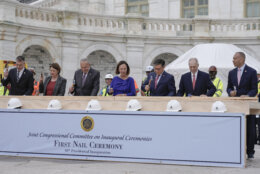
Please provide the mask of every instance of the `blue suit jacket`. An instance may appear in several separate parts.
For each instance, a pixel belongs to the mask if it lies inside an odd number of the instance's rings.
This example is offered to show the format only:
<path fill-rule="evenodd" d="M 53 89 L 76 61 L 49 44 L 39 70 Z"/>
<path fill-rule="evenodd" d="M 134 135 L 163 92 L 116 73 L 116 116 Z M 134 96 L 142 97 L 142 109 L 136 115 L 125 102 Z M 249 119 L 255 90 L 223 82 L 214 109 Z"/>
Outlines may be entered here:
<path fill-rule="evenodd" d="M 257 92 L 257 75 L 256 70 L 246 65 L 243 72 L 241 78 L 240 83 L 238 86 L 237 75 L 237 68 L 234 69 L 230 71 L 228 77 L 228 81 L 227 92 L 230 97 L 230 91 L 234 90 L 234 86 L 236 88 L 237 92 L 236 96 L 247 95 L 251 97 L 252 97 L 256 96 Z"/>
<path fill-rule="evenodd" d="M 179 96 L 183 96 L 185 93 L 186 95 L 187 96 L 199 96 L 203 94 L 207 95 L 208 96 L 213 96 L 216 90 L 215 86 L 213 84 L 210 79 L 209 74 L 206 73 L 198 70 L 198 72 L 195 85 L 195 89 L 193 90 L 191 75 L 191 72 L 186 73 L 182 75 L 179 86 L 179 89 L 177 95 Z"/>
<path fill-rule="evenodd" d="M 150 80 L 151 80 L 150 89 L 150 95 L 153 96 L 175 96 L 176 94 L 176 90 L 174 76 L 164 71 L 165 72 L 163 72 L 158 84 L 157 83 L 157 87 L 155 90 L 155 82 L 156 74 L 157 73 L 153 72 L 149 74 L 147 79 L 146 80 L 143 84 L 142 86 L 142 90 L 145 91 L 145 85 L 148 85 Z"/>

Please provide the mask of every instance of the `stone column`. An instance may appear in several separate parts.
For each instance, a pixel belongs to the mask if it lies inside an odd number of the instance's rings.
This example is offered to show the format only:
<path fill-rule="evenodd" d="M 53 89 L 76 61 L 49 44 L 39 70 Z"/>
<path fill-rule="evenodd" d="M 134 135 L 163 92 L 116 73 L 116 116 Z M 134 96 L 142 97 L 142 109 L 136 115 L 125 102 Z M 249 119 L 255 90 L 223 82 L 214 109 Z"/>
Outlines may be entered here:
<path fill-rule="evenodd" d="M 193 20 L 194 32 L 194 36 L 201 37 L 209 37 L 210 25 L 210 20 L 206 18 L 200 17 L 195 17 Z"/>
<path fill-rule="evenodd" d="M 12 0 L 1 0 L 0 3 L 0 22 L 1 20 L 0 29 L 0 59 L 9 60 L 15 60 L 16 55 L 15 52 L 16 42 L 15 44 L 17 33 L 18 28 L 14 26 L 13 27 L 8 24 L 11 23 L 15 23 L 16 21 L 15 11 L 15 7 L 17 4 L 18 3 Z"/>
<path fill-rule="evenodd" d="M 72 84 L 75 71 L 80 68 L 79 61 L 79 37 L 77 34 L 73 33 L 62 33 L 62 43 L 61 47 L 62 57 L 61 55 L 62 76 L 66 78 L 67 79 L 66 94 L 67 96 L 68 92 L 67 94 L 69 88 Z"/>
<path fill-rule="evenodd" d="M 143 58 L 144 46 L 143 39 L 137 38 L 128 38 L 128 41 L 126 47 L 127 47 L 126 52 L 127 58 L 126 62 L 127 61 L 130 67 L 130 76 L 134 78 L 136 81 L 140 90 L 141 90 L 141 84 L 142 78 L 143 62 Z M 140 93 L 140 91 L 138 95 L 139 97 Z"/>

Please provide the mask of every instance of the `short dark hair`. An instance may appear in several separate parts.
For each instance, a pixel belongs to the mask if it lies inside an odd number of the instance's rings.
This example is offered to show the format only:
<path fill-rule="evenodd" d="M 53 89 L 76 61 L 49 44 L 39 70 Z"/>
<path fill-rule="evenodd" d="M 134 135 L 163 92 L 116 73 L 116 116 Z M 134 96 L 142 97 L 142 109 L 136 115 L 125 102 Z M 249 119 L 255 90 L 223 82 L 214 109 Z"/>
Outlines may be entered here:
<path fill-rule="evenodd" d="M 51 65 L 50 63 L 50 68 L 53 68 L 57 70 L 58 72 L 58 74 L 60 74 L 61 68 L 59 64 L 57 63 L 52 63 Z"/>
<path fill-rule="evenodd" d="M 21 61 L 25 61 L 25 60 L 24 56 L 18 56 L 16 59 L 16 61 L 21 62 Z"/>
<path fill-rule="evenodd" d="M 127 75 L 131 74 L 130 73 L 130 68 L 127 62 L 125 61 L 120 61 L 117 65 L 115 73 L 118 74 L 120 74 L 119 70 L 119 66 L 123 64 L 125 64 L 127 67 Z"/>
<path fill-rule="evenodd" d="M 165 61 L 162 59 L 156 59 L 153 63 L 153 65 L 161 65 L 163 68 L 165 65 Z"/>
<path fill-rule="evenodd" d="M 246 57 L 245 53 L 243 52 L 237 52 L 241 57 L 245 59 Z"/>

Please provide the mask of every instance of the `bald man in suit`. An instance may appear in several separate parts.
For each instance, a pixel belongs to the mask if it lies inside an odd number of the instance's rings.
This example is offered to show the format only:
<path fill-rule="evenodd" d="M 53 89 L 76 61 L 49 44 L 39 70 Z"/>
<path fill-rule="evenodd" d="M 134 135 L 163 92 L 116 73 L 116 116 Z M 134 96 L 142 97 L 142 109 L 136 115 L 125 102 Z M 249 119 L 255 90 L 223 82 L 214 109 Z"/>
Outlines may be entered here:
<path fill-rule="evenodd" d="M 97 96 L 100 86 L 100 72 L 92 68 L 87 60 L 88 59 L 83 59 L 80 61 L 80 65 L 81 69 L 77 70 L 74 75 L 73 86 L 70 87 L 69 91 L 70 93 L 75 95 L 76 96 Z"/>
<path fill-rule="evenodd" d="M 230 71 L 228 75 L 228 79 L 227 92 L 230 97 L 255 97 L 257 93 L 257 71 L 245 64 L 246 55 L 242 52 L 237 52 L 233 57 L 233 63 L 236 68 Z M 255 115 L 248 115 L 247 118 L 247 152 L 248 158 L 254 158 L 254 152 L 255 154 L 254 146 L 256 134 L 256 119 Z"/>

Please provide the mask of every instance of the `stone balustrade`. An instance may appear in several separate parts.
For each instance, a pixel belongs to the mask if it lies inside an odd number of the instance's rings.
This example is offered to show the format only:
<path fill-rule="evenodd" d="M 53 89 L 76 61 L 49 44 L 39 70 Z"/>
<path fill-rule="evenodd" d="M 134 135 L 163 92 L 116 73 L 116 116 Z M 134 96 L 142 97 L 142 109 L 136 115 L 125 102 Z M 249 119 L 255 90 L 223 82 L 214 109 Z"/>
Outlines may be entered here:
<path fill-rule="evenodd" d="M 193 37 L 194 36 L 206 36 L 239 37 L 241 34 L 255 37 L 259 36 L 260 26 L 260 18 L 229 19 L 196 19 L 198 18 L 190 19 L 163 19 L 145 18 L 138 16 L 107 16 L 86 14 L 70 11 L 66 11 L 56 10 L 43 7 L 49 7 L 61 0 L 48 0 L 38 4 L 40 7 L 10 2 L 6 4 L 6 0 L 0 1 L 0 8 L 9 8 L 8 10 L 9 15 L 15 14 L 14 18 L 6 15 L 0 16 L 0 21 L 7 21 L 31 26 L 63 30 L 71 30 L 76 31 L 102 33 L 143 35 L 174 37 L 183 36 Z"/>
<path fill-rule="evenodd" d="M 39 7 L 43 7 L 48 8 L 60 3 L 61 0 L 47 0 L 43 1 L 37 1 L 33 3 L 31 3 L 35 6 Z"/>
<path fill-rule="evenodd" d="M 23 20 L 18 20 L 21 19 L 26 19 L 30 20 L 35 21 L 35 24 L 38 20 L 38 22 L 43 21 L 53 23 L 51 22 L 55 22 L 59 23 L 60 22 L 62 17 L 59 12 L 58 12 L 54 10 L 49 10 L 38 8 L 27 7 L 21 6 L 17 6 L 15 9 L 15 15 L 18 23 L 23 23 Z M 24 22 L 26 22 L 25 20 Z M 32 24 L 34 24 L 33 22 Z"/>
<path fill-rule="evenodd" d="M 211 20 L 210 23 L 210 31 L 212 34 L 217 33 L 222 33 L 220 34 L 227 33 L 234 33 L 232 34 L 244 32 L 245 33 L 255 33 L 259 35 L 260 27 L 260 19 L 258 18 L 247 19 L 249 18 L 245 19 L 239 19 L 225 20 L 222 19 L 218 20 L 219 19 Z"/>
<path fill-rule="evenodd" d="M 79 14 L 78 19 L 78 24 L 81 30 L 88 31 L 99 32 L 97 31 L 104 32 L 117 32 L 119 31 L 124 32 L 127 30 L 126 25 L 126 21 L 124 18 L 120 17 L 115 17 L 99 16 L 87 15 Z"/>

